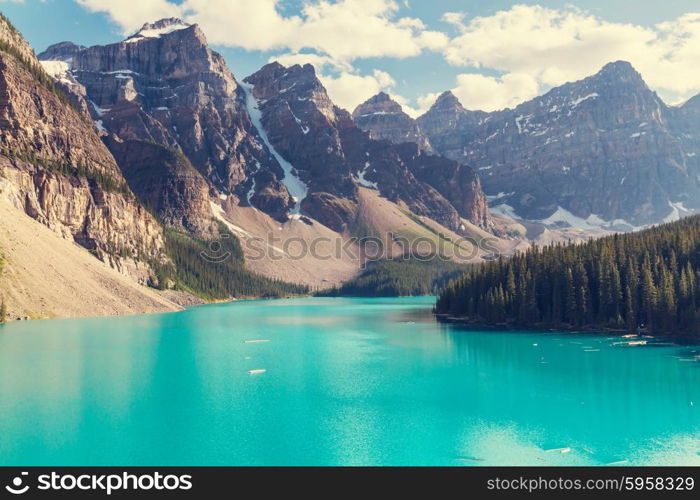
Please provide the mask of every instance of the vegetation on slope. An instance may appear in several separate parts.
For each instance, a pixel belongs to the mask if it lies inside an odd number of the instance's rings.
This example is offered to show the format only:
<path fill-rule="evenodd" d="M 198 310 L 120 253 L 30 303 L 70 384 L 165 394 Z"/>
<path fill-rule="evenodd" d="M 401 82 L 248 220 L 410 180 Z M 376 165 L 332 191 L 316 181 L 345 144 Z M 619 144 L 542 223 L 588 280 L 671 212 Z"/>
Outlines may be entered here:
<path fill-rule="evenodd" d="M 53 93 L 65 104 L 72 108 L 82 117 L 75 107 L 71 100 L 57 87 L 54 80 L 43 68 L 36 60 L 32 60 L 27 57 L 15 46 L 5 40 L 0 40 L 0 51 L 8 54 L 14 58 L 42 85 Z M 5 23 L 11 32 L 21 36 L 16 28 L 4 14 L 0 13 L 0 23 Z"/>
<path fill-rule="evenodd" d="M 533 248 L 508 260 L 504 259 L 473 267 L 463 276 L 450 282 L 440 293 L 436 307 L 436 313 L 460 316 L 472 321 L 493 324 L 511 324 L 523 327 L 585 328 L 625 328 L 631 330 L 642 328 L 653 334 L 700 335 L 700 215 L 640 232 L 611 236 L 579 245 L 556 245 L 543 248 Z"/>
<path fill-rule="evenodd" d="M 275 280 L 254 274 L 245 268 L 243 252 L 237 238 L 229 232 L 224 225 L 220 225 L 221 238 L 214 241 L 207 241 L 184 232 L 171 228 L 165 228 L 166 252 L 173 262 L 174 266 L 156 265 L 157 283 L 160 288 L 169 283 L 174 283 L 176 287 L 207 300 L 255 297 L 277 297 L 308 293 L 308 287 Z"/>
<path fill-rule="evenodd" d="M 438 258 L 429 258 L 425 257 L 420 259 L 390 259 L 371 263 L 367 269 L 358 277 L 344 284 L 338 288 L 317 292 L 321 296 L 352 296 L 375 297 L 404 296 L 418 296 L 435 294 L 441 285 L 445 284 L 449 280 L 463 273 L 468 269 L 468 265 L 455 263 Z"/>
<path fill-rule="evenodd" d="M 115 178 L 107 173 L 95 168 L 90 167 L 84 162 L 79 162 L 75 165 L 70 163 L 68 160 L 62 161 L 51 160 L 39 157 L 34 151 L 25 152 L 17 151 L 7 147 L 0 146 L 0 154 L 9 158 L 20 160 L 58 175 L 66 177 L 73 177 L 82 178 L 99 186 L 106 192 L 114 192 L 122 195 L 129 199 L 133 198 L 133 194 L 126 182 Z"/>

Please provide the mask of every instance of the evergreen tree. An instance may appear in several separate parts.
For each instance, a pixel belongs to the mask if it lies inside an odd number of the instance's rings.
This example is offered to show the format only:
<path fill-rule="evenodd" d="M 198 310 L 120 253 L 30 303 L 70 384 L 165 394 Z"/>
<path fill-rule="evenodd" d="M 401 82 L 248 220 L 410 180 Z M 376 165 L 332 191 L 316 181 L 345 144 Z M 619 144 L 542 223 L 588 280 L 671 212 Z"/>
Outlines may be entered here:
<path fill-rule="evenodd" d="M 654 333 L 692 335 L 700 335 L 700 215 L 635 233 L 622 234 L 590 241 L 585 244 L 555 244 L 542 248 L 532 247 L 510 258 L 473 266 L 462 276 L 452 281 L 440 292 L 435 312 L 465 317 L 473 321 L 492 322 L 506 322 L 525 327 L 561 326 L 601 328 L 608 327 L 635 329 L 642 324 Z"/>

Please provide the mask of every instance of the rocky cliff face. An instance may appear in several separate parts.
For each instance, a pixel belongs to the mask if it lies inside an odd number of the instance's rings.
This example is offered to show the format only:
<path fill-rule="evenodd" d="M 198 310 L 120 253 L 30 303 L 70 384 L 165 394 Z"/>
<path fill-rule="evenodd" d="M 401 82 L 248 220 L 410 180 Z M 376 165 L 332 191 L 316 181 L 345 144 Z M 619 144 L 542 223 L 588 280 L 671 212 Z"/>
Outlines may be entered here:
<path fill-rule="evenodd" d="M 204 236 L 216 233 L 213 223 L 213 216 L 209 202 L 209 187 L 203 176 L 195 169 L 181 152 L 152 143 L 138 140 L 121 140 L 109 136 L 105 141 L 113 153 L 130 187 L 144 205 L 157 214 L 161 221 L 167 225 Z"/>
<path fill-rule="evenodd" d="M 172 149 L 180 150 L 215 190 L 225 195 L 235 195 L 243 201 L 256 203 L 259 208 L 276 216 L 282 216 L 291 203 L 289 194 L 278 180 L 284 172 L 259 137 L 246 108 L 245 94 L 220 55 L 209 48 L 204 35 L 198 26 L 186 24 L 176 19 L 165 19 L 154 23 L 147 24 L 135 34 L 120 43 L 82 48 L 66 42 L 52 46 L 39 56 L 47 67 L 62 61 L 65 70 L 54 75 L 61 81 L 77 81 L 82 86 L 93 116 L 100 128 L 124 141 L 135 140 L 150 141 Z"/>
<path fill-rule="evenodd" d="M 150 276 L 150 263 L 164 260 L 162 231 L 159 225 L 137 201 L 129 189 L 114 159 L 97 135 L 90 121 L 72 107 L 66 97 L 54 88 L 50 78 L 41 68 L 30 47 L 4 19 L 0 19 L 0 38 L 5 44 L 0 53 L 0 194 L 30 216 L 65 237 L 73 240 L 113 266 L 143 282 Z"/>
<path fill-rule="evenodd" d="M 375 189 L 390 200 L 401 203 L 416 214 L 427 216 L 454 230 L 459 230 L 462 216 L 484 227 L 489 225 L 488 211 L 475 175 L 469 168 L 446 159 L 431 158 L 415 144 L 392 145 L 388 142 L 372 140 L 369 134 L 359 128 L 347 112 L 333 105 L 311 65 L 286 67 L 272 63 L 245 79 L 248 92 L 254 97 L 269 148 L 288 162 L 286 168 L 289 191 L 298 193 L 301 211 L 338 230 L 343 230 L 351 222 L 356 206 L 358 185 Z M 440 162 L 451 179 L 469 180 L 447 194 L 439 192 L 443 182 L 434 182 L 426 173 L 431 162 Z"/>
<path fill-rule="evenodd" d="M 450 91 L 446 91 L 438 97 L 436 101 L 427 113 L 415 120 L 425 135 L 435 141 L 434 149 L 444 155 L 451 158 L 462 158 L 463 144 L 464 140 L 462 130 L 472 130 L 480 126 L 488 114 L 480 111 L 469 111 L 464 108 L 454 94 Z"/>
<path fill-rule="evenodd" d="M 131 178 L 136 170 L 143 173 L 147 167 L 132 150 L 146 141 L 183 154 L 202 175 L 210 188 L 209 196 L 234 197 L 238 204 L 255 206 L 283 222 L 291 214 L 305 214 L 338 231 L 345 231 L 355 218 L 358 186 L 372 187 L 391 200 L 403 203 L 407 208 L 459 231 L 462 216 L 483 227 L 489 227 L 488 211 L 478 180 L 469 168 L 444 159 L 444 179 L 433 182 L 423 165 L 429 145 L 401 148 L 384 141 L 375 141 L 356 126 L 349 114 L 332 103 L 311 65 L 286 68 L 276 63 L 269 64 L 239 85 L 219 54 L 209 49 L 200 28 L 172 18 L 146 25 L 127 40 L 110 45 L 85 48 L 66 42 L 52 46 L 39 56 L 79 106 L 86 101 L 98 128 L 111 138 L 104 139 L 117 158 L 131 186 L 149 206 L 158 206 L 158 215 L 170 223 L 190 228 L 207 226 L 210 215 L 195 198 L 205 191 L 193 176 L 182 177 L 180 169 L 153 167 L 159 174 L 150 173 L 148 193 L 143 191 Z M 171 189 L 173 181 L 181 187 L 178 196 L 143 197 Z M 394 110 L 390 101 L 374 105 Z M 152 165 L 153 148 L 144 154 Z"/>
<path fill-rule="evenodd" d="M 696 179 L 700 176 L 700 94 L 689 100 L 681 106 L 667 109 L 669 116 L 668 122 L 670 133 L 679 140 L 683 156 L 683 161 L 690 175 L 695 175 Z M 697 213 L 698 203 L 687 202 L 687 208 L 693 207 Z"/>
<path fill-rule="evenodd" d="M 466 162 L 479 172 L 486 193 L 492 196 L 492 203 L 504 211 L 529 220 L 544 220 L 550 224 L 573 225 L 622 229 L 673 219 L 700 208 L 700 178 L 696 156 L 699 145 L 694 137 L 700 130 L 693 100 L 680 109 L 669 108 L 646 86 L 641 77 L 627 62 L 607 64 L 598 74 L 580 81 L 564 85 L 515 108 L 491 113 L 465 111 L 452 95 L 444 94 L 418 122 L 429 137 L 435 150 L 453 159 Z"/>
<path fill-rule="evenodd" d="M 368 132 L 371 139 L 388 141 L 394 144 L 409 142 L 416 143 L 422 151 L 431 152 L 432 148 L 428 139 L 416 121 L 403 111 L 401 105 L 396 102 L 386 93 L 380 92 L 356 108 L 352 115 L 353 121 L 363 130 Z"/>

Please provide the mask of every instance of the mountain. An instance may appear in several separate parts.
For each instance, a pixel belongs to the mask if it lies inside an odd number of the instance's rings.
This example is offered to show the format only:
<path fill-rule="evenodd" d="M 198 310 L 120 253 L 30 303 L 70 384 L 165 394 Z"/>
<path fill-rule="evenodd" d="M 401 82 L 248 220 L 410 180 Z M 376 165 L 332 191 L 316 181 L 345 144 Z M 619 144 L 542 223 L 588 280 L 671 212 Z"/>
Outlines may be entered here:
<path fill-rule="evenodd" d="M 302 200 L 299 209 L 337 231 L 345 231 L 357 213 L 358 189 L 362 187 L 376 190 L 384 197 L 395 203 L 403 204 L 413 213 L 431 218 L 448 228 L 460 232 L 463 218 L 480 227 L 490 227 L 490 217 L 478 178 L 470 168 L 442 157 L 428 155 L 414 143 L 395 145 L 383 140 L 374 140 L 356 125 L 350 114 L 333 104 L 311 65 L 285 67 L 277 63 L 270 63 L 244 81 L 254 101 L 248 108 L 259 113 L 259 129 L 263 128 L 268 147 L 287 162 L 286 171 L 290 173 L 296 187 L 287 185 Z"/>
<path fill-rule="evenodd" d="M 417 119 L 416 122 L 426 136 L 437 142 L 434 149 L 449 157 L 461 157 L 463 150 L 463 136 L 456 130 L 473 130 L 479 127 L 488 114 L 481 111 L 467 111 L 451 91 L 446 91 L 439 96 L 429 111 Z"/>
<path fill-rule="evenodd" d="M 539 220 L 551 225 L 576 225 L 586 228 L 628 229 L 677 218 L 700 208 L 700 164 L 698 158 L 700 124 L 697 98 L 680 108 L 669 107 L 651 90 L 628 62 L 617 62 L 606 65 L 598 74 L 580 81 L 566 84 L 515 108 L 489 113 L 465 110 L 452 93 L 444 93 L 429 111 L 417 120 L 436 152 L 469 165 L 479 172 L 484 188 L 496 210 L 527 220 Z"/>
<path fill-rule="evenodd" d="M 142 104 L 130 103 L 132 85 L 115 73 L 71 69 L 98 64 L 90 60 L 104 56 L 66 42 L 48 52 L 57 59 L 41 64 L 19 32 L 4 18 L 0 17 L 0 204 L 3 237 L 0 241 L 0 308 L 12 318 L 139 313 L 178 309 L 180 305 L 233 297 L 264 297 L 306 293 L 309 288 L 253 274 L 246 266 L 240 241 L 212 210 L 212 200 L 228 199 L 217 183 L 194 166 L 179 144 L 213 147 L 217 132 L 192 125 L 201 131 L 170 145 L 165 134 L 161 144 L 153 140 L 160 124 L 143 111 Z M 219 124 L 213 97 L 189 93 L 191 118 Z M 177 67 L 178 61 L 171 59 L 170 71 L 180 72 L 183 94 L 205 88 L 211 79 L 216 90 L 231 84 L 205 72 L 193 83 Z M 164 33 L 189 29 L 170 21 L 148 25 L 130 40 L 158 38 Z M 241 132 L 230 140 L 242 148 L 258 148 L 256 138 Z M 162 64 L 163 60 L 146 62 L 151 54 L 141 53 L 141 61 L 129 54 L 130 64 L 146 73 L 148 64 Z M 99 94 L 121 96 L 109 112 L 96 104 Z M 245 123 L 246 113 L 231 113 L 232 123 Z M 122 65 L 123 47 L 115 47 L 115 64 Z M 103 119 L 118 128 L 120 135 L 107 131 Z M 220 102 L 224 112 L 238 101 Z M 44 69 L 64 71 L 55 79 Z M 204 53 L 214 65 L 217 57 Z"/>
<path fill-rule="evenodd" d="M 424 149 L 410 144 L 397 146 L 373 139 L 357 127 L 349 114 L 332 103 L 311 65 L 286 68 L 273 62 L 239 83 L 218 54 L 210 49 L 200 28 L 172 18 L 144 25 L 137 33 L 118 43 L 84 48 L 66 41 L 49 47 L 39 58 L 80 108 L 84 100 L 99 128 L 118 140 L 105 140 L 117 158 L 123 158 L 121 145 L 128 143 L 132 158 L 138 158 L 137 146 L 147 149 L 144 154 L 152 158 L 152 148 L 143 143 L 154 143 L 169 150 L 180 151 L 207 182 L 214 199 L 232 197 L 232 203 L 255 207 L 283 223 L 292 215 L 304 214 L 337 232 L 349 231 L 358 216 L 358 188 L 375 189 L 392 202 L 404 204 L 411 212 L 434 219 L 452 230 L 461 231 L 463 219 L 485 229 L 492 225 L 479 180 L 470 168 L 447 159 L 427 156 Z M 162 197 L 156 209 L 162 219 L 183 211 L 183 197 Z M 206 230 L 209 215 L 202 205 L 192 211 L 200 220 L 187 219 L 191 229 Z M 439 168 L 440 175 L 427 176 L 428 169 Z M 185 191 L 193 193 L 201 188 L 190 184 Z M 131 171 L 128 165 L 122 165 L 124 172 Z"/>
<path fill-rule="evenodd" d="M 351 116 L 359 128 L 368 132 L 371 139 L 388 141 L 395 144 L 406 142 L 415 142 L 422 151 L 432 152 L 432 148 L 427 137 L 422 131 L 417 122 L 404 112 L 400 104 L 395 101 L 386 93 L 380 92 L 357 107 Z"/>
<path fill-rule="evenodd" d="M 75 107 L 44 71 L 29 45 L 7 19 L 0 15 L 0 207 L 1 215 L 0 262 L 0 300 L 10 319 L 34 317 L 112 314 L 128 314 L 179 309 L 172 294 L 167 296 L 140 285 L 148 283 L 157 284 L 156 269 L 169 264 L 162 228 L 130 190 L 115 160 L 100 139 L 91 121 Z"/>
<path fill-rule="evenodd" d="M 385 140 L 376 140 L 356 125 L 349 113 L 333 104 L 312 66 L 269 64 L 243 81 L 238 81 L 219 54 L 210 49 L 200 28 L 174 18 L 148 23 L 128 38 L 108 45 L 85 47 L 68 42 L 56 43 L 40 54 L 41 63 L 76 109 L 91 120 L 118 165 L 129 188 L 165 227 L 168 256 L 185 256 L 185 260 L 174 259 L 175 270 L 159 269 L 159 277 L 189 290 L 214 281 L 214 269 L 198 270 L 194 259 L 197 249 L 218 238 L 222 230 L 241 243 L 238 264 L 270 278 L 318 287 L 335 286 L 359 274 L 361 251 L 354 237 L 377 237 L 388 253 L 406 251 L 392 239 L 401 236 L 411 241 L 421 237 L 440 243 L 443 233 L 455 239 L 466 236 L 482 241 L 495 229 L 478 176 L 470 167 L 432 153 L 410 141 L 396 144 Z M 312 253 L 292 256 L 299 243 L 324 249 L 324 258 Z M 519 241 L 498 241 L 508 253 Z M 471 259 L 477 259 L 493 250 L 477 249 Z M 177 275 L 184 272 L 190 280 Z"/>
<path fill-rule="evenodd" d="M 188 231 L 200 235 L 209 235 L 217 233 L 212 222 L 214 217 L 209 204 L 209 186 L 202 174 L 195 169 L 181 151 L 169 148 L 150 142 L 132 139 L 123 141 L 110 135 L 105 141 L 116 160 L 130 188 L 147 207 L 159 215 L 160 219 L 165 225 Z"/>
<path fill-rule="evenodd" d="M 661 335 L 689 336 L 696 342 L 700 332 L 700 215 L 638 232 L 611 236 L 581 244 L 540 248 L 534 247 L 509 259 L 473 267 L 462 277 L 450 282 L 440 294 L 436 307 L 437 314 L 456 316 L 471 321 L 490 324 L 509 324 L 533 328 L 579 329 L 588 328 L 597 331 L 606 328 L 623 329 Z M 640 345 L 638 340 L 630 345 Z"/>
<path fill-rule="evenodd" d="M 147 23 L 137 32 L 123 41 L 103 46 L 80 47 L 68 42 L 53 45 L 38 56 L 59 82 L 77 82 L 89 105 L 90 112 L 100 129 L 125 141 L 134 140 L 153 142 L 167 148 L 181 151 L 214 190 L 225 195 L 233 194 L 244 200 L 252 200 L 258 208 L 280 218 L 293 203 L 285 187 L 278 179 L 284 175 L 281 166 L 265 146 L 251 120 L 246 107 L 246 95 L 220 55 L 209 48 L 205 36 L 197 25 L 190 25 L 177 19 L 164 19 L 153 23 Z"/>
<path fill-rule="evenodd" d="M 113 267 L 143 283 L 151 279 L 154 266 L 166 261 L 163 234 L 160 226 L 131 193 L 116 162 L 97 134 L 90 121 L 73 108 L 42 68 L 29 45 L 3 17 L 0 21 L 0 166 L 2 173 L 0 180 L 2 196 L 16 207 L 62 236 L 76 242 Z"/>

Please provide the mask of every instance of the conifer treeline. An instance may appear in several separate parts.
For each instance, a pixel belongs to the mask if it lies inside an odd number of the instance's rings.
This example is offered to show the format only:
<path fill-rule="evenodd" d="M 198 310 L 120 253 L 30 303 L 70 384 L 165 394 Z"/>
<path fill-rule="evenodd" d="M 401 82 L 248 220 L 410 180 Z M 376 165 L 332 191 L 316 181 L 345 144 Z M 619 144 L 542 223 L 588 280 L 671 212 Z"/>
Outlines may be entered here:
<path fill-rule="evenodd" d="M 426 256 L 422 259 L 399 258 L 395 260 L 384 260 L 372 263 L 360 276 L 343 284 L 338 288 L 320 291 L 315 295 L 322 296 L 388 297 L 401 296 L 422 296 L 435 294 L 437 290 L 451 279 L 461 274 L 467 269 L 467 265 L 441 259 L 436 256 L 430 257 Z"/>
<path fill-rule="evenodd" d="M 151 263 L 156 270 L 157 279 L 153 286 L 163 288 L 169 283 L 174 283 L 176 287 L 208 300 L 235 298 L 264 297 L 281 297 L 308 293 L 308 287 L 272 279 L 255 274 L 248 270 L 245 265 L 243 251 L 237 238 L 220 224 L 219 229 L 222 236 L 217 242 L 219 246 L 214 253 L 210 242 L 171 228 L 165 228 L 166 246 L 166 253 L 172 260 L 173 265 L 162 266 L 157 263 Z"/>
<path fill-rule="evenodd" d="M 636 233 L 620 234 L 580 244 L 558 244 L 542 248 L 535 247 L 513 257 L 476 266 L 461 277 L 452 281 L 441 291 L 436 306 L 437 313 L 464 317 L 469 320 L 491 324 L 509 324 L 525 327 L 586 328 L 625 328 L 632 331 L 642 327 L 654 334 L 700 335 L 700 215 Z"/>

